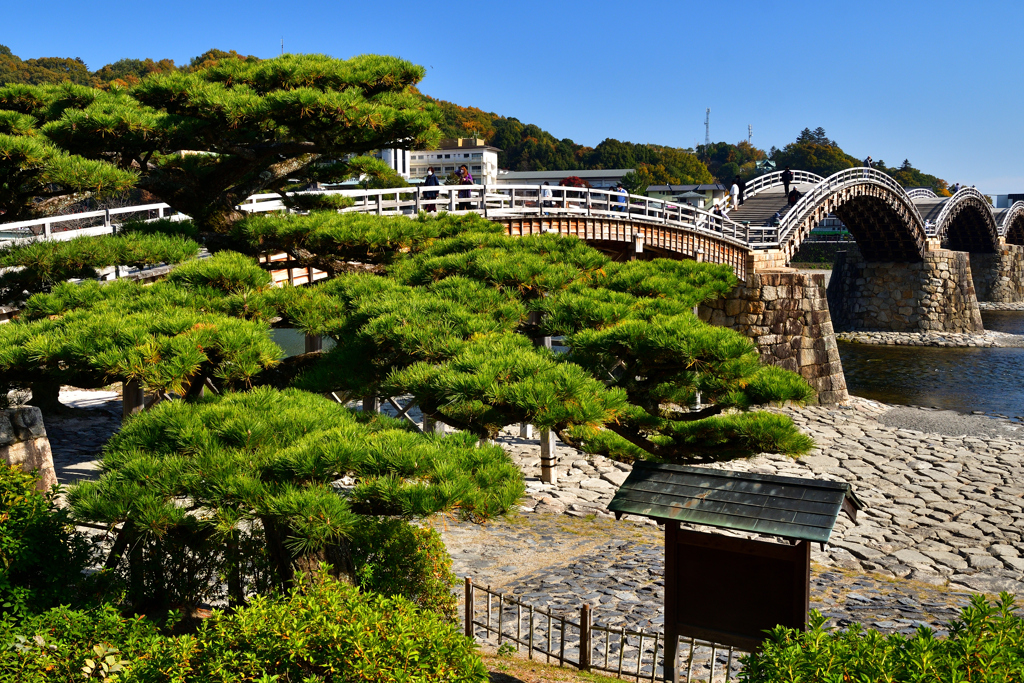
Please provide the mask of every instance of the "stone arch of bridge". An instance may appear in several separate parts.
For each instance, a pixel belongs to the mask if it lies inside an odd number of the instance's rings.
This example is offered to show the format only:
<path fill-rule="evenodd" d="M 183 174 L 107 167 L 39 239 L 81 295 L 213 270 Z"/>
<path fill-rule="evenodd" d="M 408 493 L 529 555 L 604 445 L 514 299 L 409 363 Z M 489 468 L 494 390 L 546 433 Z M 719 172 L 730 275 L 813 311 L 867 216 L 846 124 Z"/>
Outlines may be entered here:
<path fill-rule="evenodd" d="M 992 253 L 997 250 L 999 243 L 999 229 L 989 204 L 981 194 L 976 192 L 970 193 L 960 191 L 944 205 L 936 235 L 942 240 L 944 247 L 954 251 L 977 253 Z"/>
<path fill-rule="evenodd" d="M 814 227 L 830 213 L 835 214 L 845 225 L 855 240 L 865 260 L 873 262 L 890 262 L 913 263 L 923 261 L 927 238 L 922 220 L 911 200 L 901 188 L 893 188 L 869 178 L 859 181 L 848 182 L 840 185 L 830 192 L 822 193 L 820 199 L 812 205 L 804 206 L 800 214 L 794 217 L 789 238 L 783 248 L 790 259 Z M 832 180 L 827 178 L 823 185 Z"/>

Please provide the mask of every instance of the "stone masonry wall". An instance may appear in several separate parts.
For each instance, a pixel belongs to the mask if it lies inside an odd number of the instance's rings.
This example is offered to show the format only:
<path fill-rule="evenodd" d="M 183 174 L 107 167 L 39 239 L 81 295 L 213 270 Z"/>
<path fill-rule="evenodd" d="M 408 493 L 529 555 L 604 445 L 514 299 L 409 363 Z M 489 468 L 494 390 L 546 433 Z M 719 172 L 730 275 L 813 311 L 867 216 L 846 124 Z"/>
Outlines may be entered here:
<path fill-rule="evenodd" d="M 926 252 L 923 261 L 916 263 L 866 262 L 854 244 L 847 251 L 838 253 L 828 290 L 829 307 L 836 329 L 844 330 L 976 332 L 984 330 L 971 275 L 971 265 L 967 253 L 937 249 Z"/>
<path fill-rule="evenodd" d="M 849 398 L 825 294 L 824 275 L 792 273 L 755 273 L 726 297 L 699 307 L 700 319 L 712 324 L 732 328 L 752 339 L 757 346 L 763 361 L 801 374 L 818 393 L 818 402 L 822 404 L 842 403 Z"/>
<path fill-rule="evenodd" d="M 45 490 L 57 483 L 50 446 L 45 430 L 41 411 L 35 407 L 22 407 L 0 411 L 0 460 L 10 465 L 17 465 L 27 472 L 38 470 L 40 479 L 37 486 L 38 490 Z"/>
<path fill-rule="evenodd" d="M 1009 303 L 1024 301 L 1024 246 L 1001 244 L 995 253 L 970 253 L 970 265 L 978 301 Z"/>

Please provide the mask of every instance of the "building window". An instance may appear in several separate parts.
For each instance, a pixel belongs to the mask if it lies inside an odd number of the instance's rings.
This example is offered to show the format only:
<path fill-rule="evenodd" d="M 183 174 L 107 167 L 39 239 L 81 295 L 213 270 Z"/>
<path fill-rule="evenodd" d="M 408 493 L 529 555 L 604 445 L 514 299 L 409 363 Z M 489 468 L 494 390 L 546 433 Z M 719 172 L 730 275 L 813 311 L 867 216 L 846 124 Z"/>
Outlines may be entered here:
<path fill-rule="evenodd" d="M 444 157 L 446 159 L 450 158 L 452 156 L 449 154 L 445 154 Z"/>
<path fill-rule="evenodd" d="M 472 156 L 473 159 L 481 159 L 482 157 L 482 153 L 473 153 Z"/>
<path fill-rule="evenodd" d="M 472 169 L 472 171 L 476 173 L 480 173 L 482 171 L 481 166 L 473 166 Z"/>

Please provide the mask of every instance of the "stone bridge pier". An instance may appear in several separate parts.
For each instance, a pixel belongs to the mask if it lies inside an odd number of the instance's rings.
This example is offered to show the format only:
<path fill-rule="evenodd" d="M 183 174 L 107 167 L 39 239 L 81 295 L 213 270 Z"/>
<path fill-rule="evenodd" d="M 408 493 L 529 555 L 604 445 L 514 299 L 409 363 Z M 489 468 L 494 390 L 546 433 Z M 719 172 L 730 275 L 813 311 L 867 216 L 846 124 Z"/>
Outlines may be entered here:
<path fill-rule="evenodd" d="M 837 254 L 828 290 L 828 304 L 833 323 L 840 329 L 906 332 L 934 331 L 967 333 L 984 331 L 972 272 L 973 255 L 963 252 L 940 249 L 937 240 L 930 240 L 920 261 L 900 262 L 868 261 L 855 244 Z"/>
<path fill-rule="evenodd" d="M 1005 238 L 1000 238 L 1000 243 L 993 253 L 970 252 L 970 268 L 978 301 L 1009 303 L 1024 301 L 1024 247 L 1016 244 L 1007 244 Z"/>
<path fill-rule="evenodd" d="M 819 404 L 840 404 L 849 398 L 829 310 L 823 274 L 806 274 L 784 267 L 787 255 L 777 250 L 752 252 L 748 262 L 748 277 L 725 297 L 700 306 L 698 312 L 700 318 L 709 323 L 734 329 L 751 339 L 757 347 L 763 361 L 800 374 L 816 390 Z"/>

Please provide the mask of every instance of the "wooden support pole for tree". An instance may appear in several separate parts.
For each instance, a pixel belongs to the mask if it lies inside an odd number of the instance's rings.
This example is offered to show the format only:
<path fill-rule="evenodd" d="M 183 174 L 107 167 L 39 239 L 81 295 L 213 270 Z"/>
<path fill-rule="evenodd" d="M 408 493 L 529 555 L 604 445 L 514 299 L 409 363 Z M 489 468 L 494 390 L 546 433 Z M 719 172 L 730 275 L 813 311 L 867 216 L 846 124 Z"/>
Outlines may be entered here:
<path fill-rule="evenodd" d="M 520 423 L 519 430 L 519 434 L 520 438 L 529 440 L 533 438 L 533 425 L 523 422 L 525 423 Z"/>
<path fill-rule="evenodd" d="M 305 344 L 304 349 L 306 353 L 321 351 L 323 347 L 323 337 L 319 335 L 313 335 L 305 334 Z M 310 276 L 308 281 L 312 282 L 312 277 Z"/>
<path fill-rule="evenodd" d="M 362 408 L 363 412 L 369 412 L 378 413 L 380 410 L 380 398 L 374 395 L 368 395 L 363 397 Z"/>
<path fill-rule="evenodd" d="M 423 428 L 423 433 L 428 433 L 445 434 L 445 424 L 431 417 L 424 415 Z"/>
<path fill-rule="evenodd" d="M 122 418 L 125 419 L 134 414 L 143 410 L 145 406 L 145 393 L 141 384 L 138 379 L 133 379 L 123 383 L 122 394 Z"/>
<path fill-rule="evenodd" d="M 541 470 L 541 481 L 552 485 L 557 484 L 555 434 L 547 429 L 540 430 L 540 442 L 541 454 L 540 458 Z"/>

